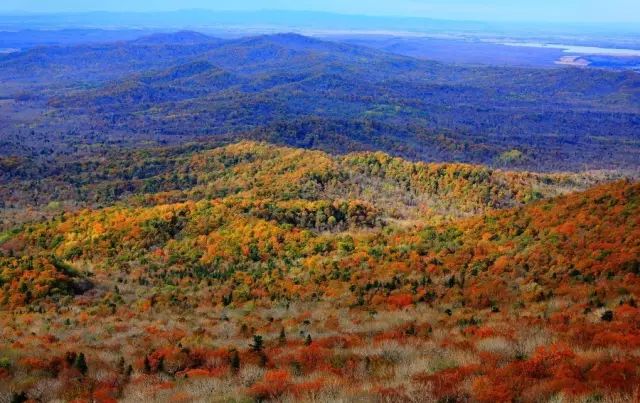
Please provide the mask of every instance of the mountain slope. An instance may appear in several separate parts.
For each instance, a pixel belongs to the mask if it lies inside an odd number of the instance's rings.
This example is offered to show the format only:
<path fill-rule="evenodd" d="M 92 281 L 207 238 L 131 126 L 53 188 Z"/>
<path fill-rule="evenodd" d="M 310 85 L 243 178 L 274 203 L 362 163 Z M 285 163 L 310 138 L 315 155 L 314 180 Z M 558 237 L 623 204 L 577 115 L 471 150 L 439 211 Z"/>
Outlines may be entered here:
<path fill-rule="evenodd" d="M 101 396 L 107 399 L 199 398 L 212 395 L 264 399 L 328 400 L 338 395 L 346 399 L 413 399 L 489 401 L 539 401 L 561 396 L 585 399 L 594 394 L 632 399 L 638 374 L 640 271 L 640 186 L 637 182 L 619 181 L 509 209 L 433 224 L 420 221 L 399 224 L 386 218 L 388 207 L 379 192 L 406 194 L 408 200 L 423 191 L 443 200 L 464 198 L 472 206 L 476 192 L 502 188 L 506 175 L 526 186 L 536 175 L 495 172 L 472 166 L 414 164 L 374 152 L 334 158 L 318 152 L 246 143 L 192 154 L 178 165 L 198 178 L 184 191 L 185 201 L 173 202 L 171 192 L 148 195 L 135 204 L 125 203 L 106 208 L 69 213 L 0 234 L 0 321 L 3 325 L 0 392 L 44 399 Z M 355 190 L 330 185 L 332 181 L 359 184 L 375 193 L 370 202 L 358 199 Z M 328 199 L 337 189 L 355 198 Z M 56 384 L 55 388 L 39 388 L 40 384 Z"/>
<path fill-rule="evenodd" d="M 637 169 L 638 153 L 637 128 L 640 124 L 640 76 L 632 72 L 611 72 L 592 69 L 536 69 L 452 66 L 399 56 L 357 46 L 328 42 L 291 34 L 270 35 L 225 41 L 210 40 L 190 32 L 130 42 L 84 46 L 40 48 L 7 56 L 0 60 L 0 76 L 7 101 L 2 108 L 8 128 L 3 134 L 0 152 L 35 155 L 44 142 L 53 154 L 67 153 L 71 149 L 109 143 L 133 148 L 148 141 L 163 144 L 203 138 L 261 139 L 287 145 L 317 148 L 332 152 L 381 150 L 412 159 L 469 162 L 536 170 L 582 170 L 586 168 Z M 190 75 L 203 66 L 211 74 Z M 502 158 L 510 152 L 519 154 L 522 158 Z M 21 115 L 11 109 L 30 107 Z"/>
<path fill-rule="evenodd" d="M 320 152 L 277 148 L 259 144 L 244 143 L 191 155 L 184 163 L 173 167 L 167 179 L 189 173 L 191 186 L 181 190 L 146 195 L 134 208 L 127 203 L 96 211 L 87 210 L 33 226 L 27 231 L 6 233 L 2 248 L 13 255 L 41 251 L 73 261 L 92 260 L 95 269 L 134 264 L 151 277 L 146 265 L 153 264 L 171 270 L 198 270 L 198 276 L 222 276 L 223 280 L 239 269 L 260 276 L 266 261 L 294 273 L 312 264 L 314 276 L 325 276 L 328 262 L 334 261 L 348 268 L 354 255 L 368 260 L 372 272 L 348 275 L 348 280 L 387 281 L 393 278 L 401 290 L 417 277 L 428 275 L 438 284 L 450 282 L 450 290 L 438 293 L 445 302 L 462 301 L 477 308 L 531 299 L 538 302 L 540 290 L 553 290 L 556 296 L 566 282 L 582 280 L 586 289 L 599 280 L 620 281 L 626 273 L 636 273 L 640 254 L 637 212 L 640 188 L 631 182 L 616 182 L 511 210 L 499 210 L 461 221 L 448 221 L 432 228 L 418 221 L 395 228 L 393 216 L 429 214 L 439 210 L 455 216 L 530 200 L 532 191 L 559 192 L 558 185 L 572 178 L 501 172 L 471 166 L 414 164 L 381 154 L 357 154 L 334 159 Z M 366 294 L 360 281 L 341 299 Z M 325 294 L 327 284 L 317 280 L 311 290 Z M 615 298 L 611 291 L 602 291 L 601 298 Z M 389 226 L 390 232 L 364 230 Z M 326 242 L 328 246 L 320 254 L 317 248 Z M 376 295 L 376 288 L 368 289 L 370 298 Z M 341 250 L 343 242 L 351 243 L 348 250 Z M 163 186 L 159 176 L 155 183 L 158 188 Z M 248 251 L 241 245 L 254 245 Z M 575 283 L 571 292 L 581 288 Z M 404 268 L 394 268 L 401 261 Z"/>
<path fill-rule="evenodd" d="M 30 90 L 41 91 L 52 85 L 63 88 L 80 84 L 89 85 L 119 78 L 137 72 L 170 67 L 181 60 L 193 58 L 217 46 L 221 41 L 200 34 L 184 32 L 175 34 L 161 35 L 154 35 L 135 40 L 96 44 L 85 44 L 66 46 L 45 46 L 6 55 L 0 58 L 0 81 L 21 83 Z"/>
<path fill-rule="evenodd" d="M 181 31 L 173 33 L 158 33 L 142 37 L 130 42 L 134 44 L 157 45 L 175 44 L 184 45 L 190 45 L 207 43 L 208 44 L 213 44 L 222 42 L 222 40 L 200 33 L 192 31 Z"/>
<path fill-rule="evenodd" d="M 580 174 L 557 173 L 543 174 L 497 170 L 475 165 L 411 162 L 382 153 L 363 152 L 341 156 L 332 156 L 322 152 L 278 147 L 262 143 L 243 142 L 216 148 L 205 143 L 179 147 L 125 151 L 114 149 L 99 159 L 91 157 L 43 163 L 27 159 L 0 159 L 4 168 L 0 177 L 0 215 L 3 227 L 7 228 L 29 219 L 53 215 L 65 210 L 110 205 L 117 202 L 125 202 L 129 205 L 233 196 L 256 199 L 289 200 L 293 199 L 316 200 L 359 199 L 373 203 L 382 209 L 385 219 L 413 220 L 418 218 L 430 220 L 450 219 L 494 209 L 514 206 L 572 191 L 584 189 L 599 182 L 621 177 L 613 173 L 599 172 Z"/>

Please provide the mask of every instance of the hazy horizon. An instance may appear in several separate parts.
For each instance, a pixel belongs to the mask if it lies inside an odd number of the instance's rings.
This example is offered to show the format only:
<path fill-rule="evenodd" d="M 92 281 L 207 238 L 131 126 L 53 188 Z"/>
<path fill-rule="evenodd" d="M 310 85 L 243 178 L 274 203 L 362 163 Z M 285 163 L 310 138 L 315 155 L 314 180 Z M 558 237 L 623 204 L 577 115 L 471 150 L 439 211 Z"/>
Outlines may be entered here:
<path fill-rule="evenodd" d="M 480 2 L 471 0 L 433 1 L 411 0 L 386 1 L 380 0 L 354 0 L 350 1 L 328 0 L 321 3 L 314 0 L 281 0 L 271 1 L 267 4 L 258 0 L 238 0 L 232 5 L 203 0 L 187 0 L 178 2 L 173 0 L 128 2 L 123 0 L 112 1 L 107 5 L 99 1 L 65 0 L 53 2 L 34 0 L 5 0 L 0 6 L 0 14 L 39 13 L 50 14 L 65 13 L 110 12 L 141 13 L 148 12 L 171 12 L 197 9 L 218 12 L 263 12 L 274 11 L 321 12 L 360 16 L 385 17 L 413 17 L 459 21 L 563 23 L 604 24 L 620 23 L 625 24 L 640 22 L 640 3 L 632 0 L 590 1 L 569 0 L 559 4 L 551 0 L 531 1 L 514 3 L 506 0 L 493 0 L 489 2 Z"/>

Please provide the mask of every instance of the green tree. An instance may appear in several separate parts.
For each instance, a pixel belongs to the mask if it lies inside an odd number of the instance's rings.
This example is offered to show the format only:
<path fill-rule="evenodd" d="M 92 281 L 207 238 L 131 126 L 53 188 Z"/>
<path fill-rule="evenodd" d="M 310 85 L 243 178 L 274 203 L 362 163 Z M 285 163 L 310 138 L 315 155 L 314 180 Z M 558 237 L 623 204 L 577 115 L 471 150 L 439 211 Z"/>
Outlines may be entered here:
<path fill-rule="evenodd" d="M 143 372 L 146 374 L 150 374 L 151 372 L 151 368 L 149 358 L 148 356 L 145 356 L 143 364 Z"/>
<path fill-rule="evenodd" d="M 230 365 L 231 371 L 235 374 L 239 373 L 241 363 L 239 354 L 237 350 L 234 349 L 230 351 Z"/>
<path fill-rule="evenodd" d="M 119 374 L 124 374 L 125 372 L 125 362 L 124 357 L 120 357 L 120 358 L 117 365 L 117 370 Z"/>
<path fill-rule="evenodd" d="M 84 353 L 80 353 L 77 357 L 75 362 L 74 365 L 77 370 L 83 375 L 87 374 L 88 368 Z"/>
<path fill-rule="evenodd" d="M 23 403 L 29 400 L 25 392 L 21 392 L 19 393 L 13 393 L 11 400 L 11 403 Z"/>
<path fill-rule="evenodd" d="M 253 342 L 250 346 L 254 352 L 260 352 L 264 349 L 264 344 L 263 337 L 259 335 L 253 335 Z"/>

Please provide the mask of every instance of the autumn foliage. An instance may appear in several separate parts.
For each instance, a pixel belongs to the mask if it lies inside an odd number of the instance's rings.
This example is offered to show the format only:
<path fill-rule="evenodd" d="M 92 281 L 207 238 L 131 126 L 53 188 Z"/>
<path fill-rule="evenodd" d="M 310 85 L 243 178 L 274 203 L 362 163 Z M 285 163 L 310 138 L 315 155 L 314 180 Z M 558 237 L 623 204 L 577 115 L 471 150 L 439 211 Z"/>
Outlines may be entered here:
<path fill-rule="evenodd" d="M 411 163 L 375 152 L 332 157 L 319 152 L 278 148 L 262 144 L 244 143 L 196 153 L 175 164 L 186 185 L 178 189 L 157 178 L 162 190 L 134 195 L 129 202 L 70 211 L 0 233 L 0 394 L 19 399 L 81 401 L 149 400 L 188 401 L 212 395 L 230 399 L 324 401 L 330 400 L 532 402 L 555 399 L 638 398 L 640 378 L 640 185 L 630 181 L 611 182 L 564 195 L 555 184 L 571 180 L 561 174 L 509 173 L 465 165 Z M 399 194 L 406 196 L 400 204 L 392 201 Z"/>

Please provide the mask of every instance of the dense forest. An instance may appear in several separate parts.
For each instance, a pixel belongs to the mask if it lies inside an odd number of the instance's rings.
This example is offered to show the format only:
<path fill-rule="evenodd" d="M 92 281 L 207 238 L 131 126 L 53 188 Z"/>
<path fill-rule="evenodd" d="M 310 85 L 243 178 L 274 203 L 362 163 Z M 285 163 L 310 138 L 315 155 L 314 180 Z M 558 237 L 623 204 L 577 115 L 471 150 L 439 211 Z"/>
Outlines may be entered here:
<path fill-rule="evenodd" d="M 105 207 L 118 203 L 130 206 L 147 206 L 163 203 L 227 197 L 278 202 L 301 200 L 333 202 L 337 200 L 362 200 L 382 208 L 386 219 L 415 219 L 442 220 L 480 213 L 488 209 L 510 207 L 572 191 L 581 190 L 604 181 L 623 178 L 619 172 L 599 171 L 576 173 L 538 173 L 497 169 L 468 164 L 411 162 L 380 152 L 364 152 L 335 156 L 323 152 L 272 146 L 265 143 L 243 142 L 223 147 L 205 143 L 137 150 L 114 150 L 97 158 L 92 156 L 72 160 L 62 159 L 52 163 L 26 158 L 0 158 L 3 169 L 0 178 L 0 228 L 11 228 L 21 223 L 80 209 Z"/>
<path fill-rule="evenodd" d="M 342 43 L 328 42 L 293 34 L 283 34 L 224 40 L 190 32 L 159 34 L 130 41 L 94 44 L 44 46 L 0 56 L 0 117 L 5 127 L 0 138 L 0 155 L 17 155 L 42 158 L 99 151 L 104 145 L 132 147 L 150 143 L 160 145 L 215 138 L 220 141 L 259 140 L 338 153 L 380 150 L 411 159 L 478 163 L 535 170 L 636 169 L 640 158 L 636 129 L 640 124 L 640 81 L 636 72 L 570 68 L 542 69 L 531 68 L 447 65 Z"/>

